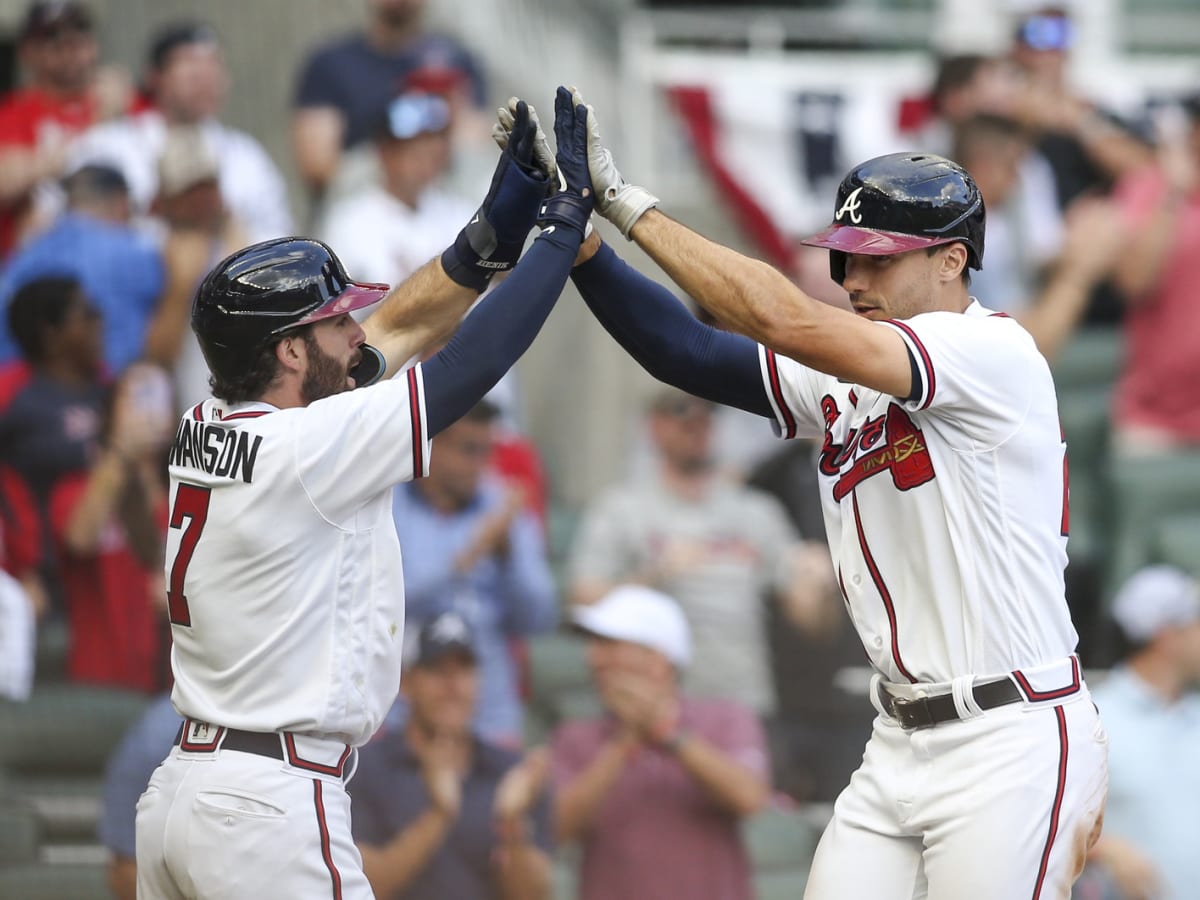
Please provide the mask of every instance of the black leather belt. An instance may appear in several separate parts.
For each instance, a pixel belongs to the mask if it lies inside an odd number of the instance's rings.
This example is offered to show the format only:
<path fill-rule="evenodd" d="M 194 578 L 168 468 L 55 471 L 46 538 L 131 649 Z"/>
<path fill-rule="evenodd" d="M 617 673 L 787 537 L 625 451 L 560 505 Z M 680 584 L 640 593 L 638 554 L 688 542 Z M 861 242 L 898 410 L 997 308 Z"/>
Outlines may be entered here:
<path fill-rule="evenodd" d="M 881 682 L 878 689 L 878 696 L 885 711 L 905 729 L 919 729 L 931 727 L 941 723 L 960 719 L 951 692 L 932 697 L 906 698 L 897 697 L 889 693 Z M 1001 680 L 973 686 L 972 693 L 979 708 L 986 710 L 1021 701 L 1024 697 L 1013 682 L 1007 678 Z"/>
<path fill-rule="evenodd" d="M 277 733 L 264 733 L 243 731 L 235 729 L 225 729 L 224 739 L 220 744 L 221 749 L 245 752 L 284 761 L 286 757 L 282 746 L 281 735 Z M 178 729 L 174 744 L 180 746 L 187 722 Z"/>

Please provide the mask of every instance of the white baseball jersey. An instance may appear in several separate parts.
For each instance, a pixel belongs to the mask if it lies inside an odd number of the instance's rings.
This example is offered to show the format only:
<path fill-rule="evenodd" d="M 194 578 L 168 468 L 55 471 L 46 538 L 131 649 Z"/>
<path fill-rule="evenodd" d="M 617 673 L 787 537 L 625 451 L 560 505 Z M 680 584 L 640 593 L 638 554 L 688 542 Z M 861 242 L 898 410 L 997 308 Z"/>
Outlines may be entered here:
<path fill-rule="evenodd" d="M 280 410 L 259 401 L 228 407 L 210 398 L 183 416 L 170 456 L 171 506 L 166 561 L 173 639 L 174 705 L 184 716 L 250 732 L 296 731 L 360 746 L 376 731 L 398 692 L 404 619 L 404 600 L 401 553 L 391 514 L 393 485 L 426 474 L 429 452 L 420 366 L 392 380 L 320 400 L 305 407 Z"/>
<path fill-rule="evenodd" d="M 831 551 L 847 607 L 873 666 L 890 682 L 946 682 L 963 675 L 1002 673 L 1059 660 L 1072 653 L 1077 642 L 1064 597 L 1067 520 L 1067 467 L 1052 376 L 1032 338 L 1013 318 L 990 312 L 973 299 L 965 314 L 933 312 L 877 325 L 900 333 L 916 361 L 919 375 L 915 401 L 906 401 L 823 374 L 760 347 L 761 370 L 782 437 L 824 436 L 819 461 L 822 504 Z"/>

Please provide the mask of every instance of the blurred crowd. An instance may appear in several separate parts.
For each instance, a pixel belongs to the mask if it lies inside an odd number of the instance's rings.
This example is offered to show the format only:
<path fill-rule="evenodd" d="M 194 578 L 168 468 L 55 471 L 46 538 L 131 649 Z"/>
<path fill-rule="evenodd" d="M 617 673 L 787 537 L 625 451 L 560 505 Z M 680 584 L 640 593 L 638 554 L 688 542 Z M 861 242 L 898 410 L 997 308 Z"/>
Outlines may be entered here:
<path fill-rule="evenodd" d="M 555 848 L 578 847 L 580 895 L 587 898 L 749 898 L 755 894 L 739 823 L 767 806 L 831 802 L 858 763 L 874 712 L 844 676 L 863 662 L 826 549 L 809 445 L 772 443 L 766 425 L 673 390 L 657 390 L 645 408 L 638 470 L 582 510 L 559 559 L 548 551 L 554 492 L 521 422 L 519 392 L 511 379 L 437 439 L 429 477 L 397 488 L 393 513 L 404 551 L 409 643 L 400 699 L 349 784 L 365 870 L 380 898 L 548 897 Z M 208 394 L 208 373 L 189 326 L 190 300 L 203 273 L 236 247 L 302 230 L 330 242 L 356 279 L 397 284 L 449 243 L 477 205 L 477 171 L 455 160 L 486 158 L 487 106 L 495 104 L 482 64 L 454 38 L 425 29 L 421 0 L 369 0 L 363 28 L 313 49 L 295 76 L 291 150 L 307 202 L 300 222 L 279 167 L 255 137 L 222 121 L 230 80 L 219 35 L 204 22 L 175 22 L 153 35 L 138 72 L 101 60 L 92 9 L 82 2 L 37 0 L 28 7 L 16 42 L 21 81 L 0 104 L 0 694 L 18 702 L 30 694 L 37 629 L 65 622 L 69 681 L 123 688 L 156 698 L 110 762 L 101 828 L 116 896 L 133 898 L 133 806 L 180 724 L 172 708 L 162 544 L 169 523 L 165 459 L 180 413 Z M 1200 93 L 1128 122 L 1072 90 L 1066 76 L 1073 21 L 1049 1 L 1019 19 L 1008 54 L 944 57 L 927 94 L 896 110 L 910 146 L 955 157 L 976 177 L 988 205 L 987 264 L 972 287 L 985 305 L 1019 318 L 1052 360 L 1081 325 L 1120 330 L 1127 345 L 1112 410 L 1113 453 L 1147 460 L 1200 445 Z M 1084 646 L 1084 665 L 1115 668 L 1096 696 L 1111 732 L 1112 770 L 1108 827 L 1077 893 L 1084 898 L 1184 897 L 1200 881 L 1194 801 L 1200 790 L 1200 599 L 1194 579 L 1159 567 L 1134 576 L 1112 608 L 1129 653 Z M 563 626 L 575 634 L 591 686 L 540 746 L 528 746 L 529 640 Z M 1098 634 L 1099 602 L 1073 596 L 1080 634 Z M 824 262 L 794 272 L 816 294 L 844 303 L 818 273 Z"/>

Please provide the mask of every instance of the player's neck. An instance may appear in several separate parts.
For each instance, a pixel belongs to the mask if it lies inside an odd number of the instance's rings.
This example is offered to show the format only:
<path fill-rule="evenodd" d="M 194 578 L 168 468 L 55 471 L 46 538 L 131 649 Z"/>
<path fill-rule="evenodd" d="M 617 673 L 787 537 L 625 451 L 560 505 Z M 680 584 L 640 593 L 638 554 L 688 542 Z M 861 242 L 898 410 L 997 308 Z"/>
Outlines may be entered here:
<path fill-rule="evenodd" d="M 285 377 L 273 384 L 255 401 L 269 404 L 279 409 L 297 408 L 306 406 L 300 388 L 299 381 Z"/>
<path fill-rule="evenodd" d="M 1144 652 L 1130 659 L 1129 665 L 1139 678 L 1153 689 L 1155 693 L 1168 702 L 1174 702 L 1181 697 L 1186 686 L 1176 667 L 1168 660 L 1153 652 Z"/>

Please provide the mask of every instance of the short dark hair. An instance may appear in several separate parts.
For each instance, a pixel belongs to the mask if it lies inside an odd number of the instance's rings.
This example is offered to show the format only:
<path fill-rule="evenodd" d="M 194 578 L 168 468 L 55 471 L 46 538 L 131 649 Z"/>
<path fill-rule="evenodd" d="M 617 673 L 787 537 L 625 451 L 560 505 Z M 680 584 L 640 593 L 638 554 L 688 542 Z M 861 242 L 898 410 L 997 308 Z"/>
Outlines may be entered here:
<path fill-rule="evenodd" d="M 281 366 L 276 354 L 276 348 L 280 340 L 285 336 L 291 336 L 296 332 L 289 332 L 270 341 L 260 349 L 244 370 L 236 376 L 223 378 L 214 372 L 210 376 L 209 382 L 213 395 L 231 405 L 259 399 L 279 374 Z"/>
<path fill-rule="evenodd" d="M 64 274 L 39 278 L 27 283 L 17 290 L 10 302 L 8 310 L 8 327 L 24 359 L 31 363 L 41 362 L 46 356 L 46 330 L 61 327 L 69 310 L 80 294 L 80 284 L 74 277 Z"/>
<path fill-rule="evenodd" d="M 973 116 L 962 122 L 955 130 L 952 156 L 955 161 L 969 170 L 965 160 L 974 156 L 975 151 L 992 147 L 997 142 L 1007 139 L 1025 142 L 1029 141 L 1030 135 L 1021 124 L 1013 119 L 995 114 L 986 113 Z"/>
<path fill-rule="evenodd" d="M 73 207 L 94 202 L 102 202 L 129 197 L 128 181 L 120 170 L 112 166 L 100 164 L 87 164 L 65 177 L 62 183 L 69 205 Z"/>
<path fill-rule="evenodd" d="M 931 92 L 935 109 L 941 111 L 943 98 L 950 92 L 966 87 L 973 81 L 981 69 L 994 62 L 993 58 L 982 54 L 960 54 L 944 57 L 939 60 Z"/>
<path fill-rule="evenodd" d="M 214 28 L 206 23 L 194 21 L 171 23 L 158 32 L 150 46 L 148 62 L 151 70 L 157 72 L 164 67 L 173 51 L 180 47 L 195 44 L 204 44 L 219 45 L 219 38 Z"/>

